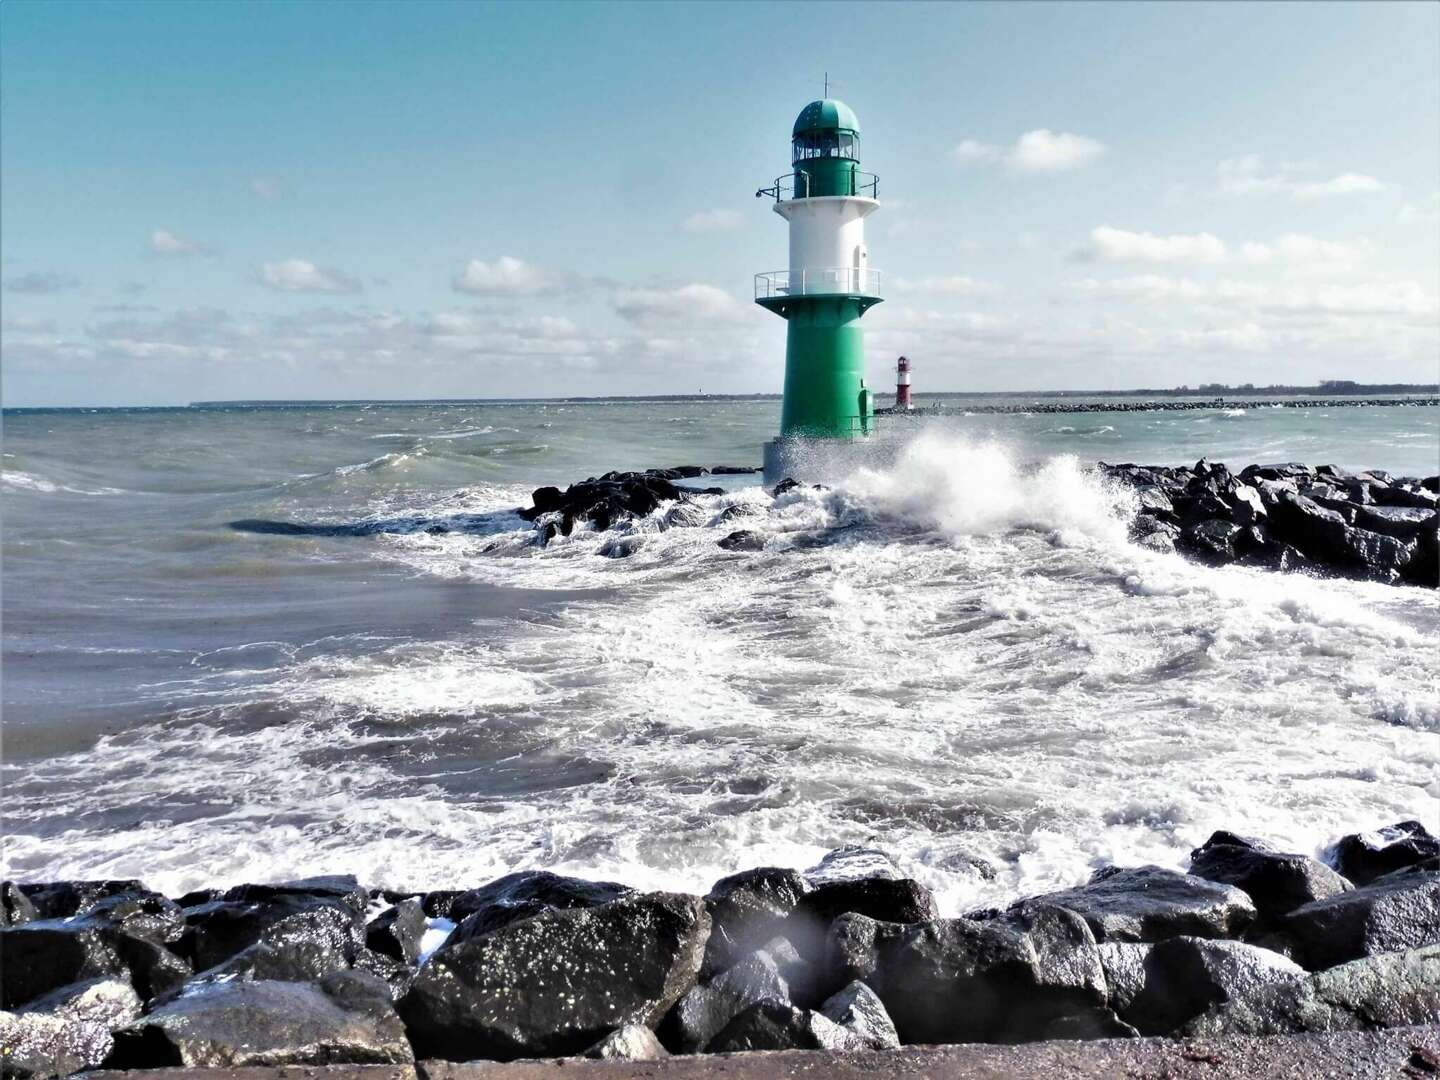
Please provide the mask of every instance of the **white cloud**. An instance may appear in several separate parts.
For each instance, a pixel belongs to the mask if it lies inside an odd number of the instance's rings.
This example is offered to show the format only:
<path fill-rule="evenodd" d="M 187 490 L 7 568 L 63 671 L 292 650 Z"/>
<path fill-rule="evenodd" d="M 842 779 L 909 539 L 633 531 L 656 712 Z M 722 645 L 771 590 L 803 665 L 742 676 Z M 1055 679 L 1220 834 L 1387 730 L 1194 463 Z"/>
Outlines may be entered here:
<path fill-rule="evenodd" d="M 640 325 L 660 323 L 718 322 L 739 320 L 747 311 L 730 293 L 710 285 L 696 283 L 669 290 L 634 290 L 622 295 L 614 307 L 622 318 Z"/>
<path fill-rule="evenodd" d="M 1289 233 L 1270 243 L 1246 242 L 1240 246 L 1240 256 L 1244 261 L 1257 264 L 1285 263 L 1302 272 L 1313 273 L 1341 273 L 1350 271 L 1369 258 L 1373 250 L 1368 241 L 1362 239 L 1354 243 L 1329 241 L 1305 234 Z"/>
<path fill-rule="evenodd" d="M 1398 215 L 1399 223 L 1406 224 L 1426 223 L 1440 221 L 1440 192 L 1436 192 L 1430 198 L 1417 203 L 1407 202 L 1402 205 Z"/>
<path fill-rule="evenodd" d="M 1001 160 L 1003 153 L 1000 147 L 970 139 L 965 139 L 953 149 L 950 156 L 955 163 L 963 167 L 993 164 Z"/>
<path fill-rule="evenodd" d="M 1144 232 L 1134 232 L 1102 224 L 1091 231 L 1089 245 L 1076 254 L 1082 259 L 1098 259 L 1117 262 L 1187 263 L 1219 263 L 1225 260 L 1227 253 L 1224 243 L 1212 234 L 1206 233 L 1161 236 Z"/>
<path fill-rule="evenodd" d="M 1002 163 L 1013 172 L 1036 174 L 1069 171 L 1090 164 L 1106 152 L 1107 147 L 1096 139 L 1068 132 L 1057 132 L 1042 128 L 1025 132 L 1008 148 L 969 139 L 964 140 L 951 151 L 951 160 L 963 167 L 987 166 Z"/>
<path fill-rule="evenodd" d="M 735 231 L 744 228 L 746 220 L 743 214 L 736 210 L 722 209 L 713 209 L 694 213 L 686 218 L 683 224 L 685 231 L 693 233 L 711 233 Z"/>
<path fill-rule="evenodd" d="M 155 229 L 150 235 L 149 246 L 152 253 L 164 256 L 190 256 L 210 254 L 212 249 L 207 245 L 184 237 L 167 229 Z"/>
<path fill-rule="evenodd" d="M 898 292 L 932 293 L 965 296 L 984 295 L 992 294 L 999 291 L 998 286 L 964 275 L 951 275 L 947 276 L 935 276 L 918 279 L 894 278 L 891 286 Z"/>
<path fill-rule="evenodd" d="M 502 256 L 492 262 L 472 259 L 467 263 L 462 273 L 453 279 L 452 286 L 455 291 L 484 296 L 511 295 L 532 295 L 556 288 L 560 278 L 551 272 L 512 256 Z"/>
<path fill-rule="evenodd" d="M 1312 201 L 1339 195 L 1378 192 L 1386 186 L 1375 177 L 1355 172 L 1345 172 L 1326 179 L 1311 179 L 1305 174 L 1313 172 L 1313 166 L 1285 163 L 1269 168 L 1258 154 L 1222 160 L 1217 168 L 1219 192 L 1226 195 L 1285 194 L 1299 201 Z"/>
<path fill-rule="evenodd" d="M 353 293 L 360 291 L 362 287 L 357 280 L 334 268 L 323 268 L 308 260 L 295 258 L 266 263 L 261 267 L 260 279 L 263 284 L 275 290 L 293 292 Z"/>
<path fill-rule="evenodd" d="M 283 192 L 282 184 L 277 178 L 269 176 L 258 176 L 251 179 L 248 185 L 251 192 L 257 197 L 268 201 L 272 201 L 280 198 Z"/>
<path fill-rule="evenodd" d="M 1071 287 L 1074 291 L 1088 298 L 1144 301 L 1149 302 L 1182 299 L 1201 299 L 1206 291 L 1197 283 L 1189 279 L 1177 279 L 1160 275 L 1148 274 L 1104 280 L 1087 278 L 1072 282 Z"/>

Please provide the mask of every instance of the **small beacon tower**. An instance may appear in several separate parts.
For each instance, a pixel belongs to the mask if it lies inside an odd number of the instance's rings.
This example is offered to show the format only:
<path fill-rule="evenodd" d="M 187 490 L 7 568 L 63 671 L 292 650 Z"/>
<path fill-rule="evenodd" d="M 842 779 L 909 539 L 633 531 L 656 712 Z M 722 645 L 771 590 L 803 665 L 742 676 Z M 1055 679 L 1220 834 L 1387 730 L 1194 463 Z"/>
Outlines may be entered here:
<path fill-rule="evenodd" d="M 780 438 L 765 445 L 765 478 L 777 479 L 792 471 L 805 440 L 851 440 L 868 436 L 873 428 L 873 396 L 865 386 L 863 333 L 859 319 L 879 301 L 879 272 L 869 267 L 863 220 L 878 209 L 876 175 L 859 171 L 859 123 L 853 111 L 842 102 L 828 98 L 805 105 L 794 125 L 792 136 L 792 171 L 756 194 L 774 198 L 774 210 L 789 222 L 789 269 L 755 275 L 755 302 L 787 320 L 787 346 Z"/>
<path fill-rule="evenodd" d="M 911 361 L 903 355 L 898 358 L 897 367 L 897 382 L 894 407 L 898 410 L 909 410 L 913 408 L 911 393 Z"/>

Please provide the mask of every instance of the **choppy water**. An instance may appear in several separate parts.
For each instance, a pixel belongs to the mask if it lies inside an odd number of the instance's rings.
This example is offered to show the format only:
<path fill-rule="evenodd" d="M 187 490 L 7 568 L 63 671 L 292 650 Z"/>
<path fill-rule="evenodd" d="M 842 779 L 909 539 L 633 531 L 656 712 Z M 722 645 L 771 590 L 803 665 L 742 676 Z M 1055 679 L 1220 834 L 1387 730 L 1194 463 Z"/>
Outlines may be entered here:
<path fill-rule="evenodd" d="M 640 551 L 626 560 L 600 556 L 605 537 L 583 532 L 542 550 L 513 513 L 532 487 L 625 467 L 754 462 L 776 423 L 776 401 L 7 413 L 4 436 L 4 873 L 23 877 L 138 876 L 163 889 L 349 871 L 372 883 L 421 888 L 473 883 L 532 866 L 691 891 L 748 864 L 805 864 L 843 842 L 880 844 L 955 910 L 1079 880 L 1101 861 L 1183 864 L 1187 850 L 1219 826 L 1256 832 L 1309 851 L 1352 827 L 1440 814 L 1440 603 L 1431 591 L 1196 566 L 1127 544 L 1125 494 L 1103 489 L 1080 468 L 1083 461 L 1304 460 L 1433 475 L 1440 457 L 1440 410 L 1407 408 L 962 417 L 925 429 L 890 467 L 857 471 L 831 491 L 798 490 L 773 502 L 751 477 L 702 502 L 707 522 L 731 504 L 756 510 L 746 521 L 663 530 L 645 521 Z M 262 536 L 227 527 L 238 518 L 377 525 L 372 537 Z M 714 541 L 743 524 L 771 538 L 763 554 L 724 553 Z"/>

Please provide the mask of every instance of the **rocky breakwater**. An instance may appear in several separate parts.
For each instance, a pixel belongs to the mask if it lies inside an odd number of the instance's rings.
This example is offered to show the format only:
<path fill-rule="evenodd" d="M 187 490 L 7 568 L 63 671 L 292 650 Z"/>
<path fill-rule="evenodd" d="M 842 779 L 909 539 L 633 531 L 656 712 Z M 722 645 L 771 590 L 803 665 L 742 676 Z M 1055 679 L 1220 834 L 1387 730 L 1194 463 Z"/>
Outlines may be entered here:
<path fill-rule="evenodd" d="M 940 918 L 931 893 L 876 850 L 840 849 L 806 872 L 774 867 L 744 871 L 717 882 L 705 896 L 655 893 L 539 872 L 516 873 L 476 889 L 417 894 L 361 889 L 351 877 L 322 878 L 163 897 L 134 880 L 2 885 L 0 1037 L 7 1077 L 46 1077 L 93 1069 L 407 1063 L 419 1059 L 509 1059 L 568 1056 L 650 1059 L 676 1054 L 805 1048 L 849 1052 L 910 1044 L 1367 1030 L 1440 1021 L 1440 843 L 1415 821 L 1341 838 L 1322 862 L 1231 833 L 1218 832 L 1193 853 L 1188 874 L 1152 866 L 1103 868 L 1087 884 L 955 918 Z"/>
<path fill-rule="evenodd" d="M 1236 563 L 1434 587 L 1440 582 L 1440 513 L 1436 513 L 1440 478 L 1397 477 L 1380 470 L 1353 472 L 1331 465 L 1313 467 L 1301 464 L 1251 465 L 1234 474 L 1223 464 L 1201 460 L 1191 468 L 1099 463 L 1099 473 L 1134 490 L 1139 504 L 1131 532 L 1136 542 L 1156 550 L 1177 551 L 1212 564 Z"/>

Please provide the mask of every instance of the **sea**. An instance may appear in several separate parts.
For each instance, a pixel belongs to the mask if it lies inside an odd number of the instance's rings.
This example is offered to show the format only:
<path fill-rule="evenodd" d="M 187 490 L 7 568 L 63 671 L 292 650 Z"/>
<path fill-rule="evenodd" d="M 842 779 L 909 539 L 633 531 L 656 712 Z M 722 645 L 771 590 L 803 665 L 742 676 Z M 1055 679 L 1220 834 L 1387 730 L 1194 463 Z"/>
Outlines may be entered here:
<path fill-rule="evenodd" d="M 1440 600 L 1434 590 L 1199 565 L 1129 543 L 1130 495 L 1099 482 L 1088 464 L 1301 461 L 1427 477 L 1440 470 L 1440 407 L 1233 408 L 1054 415 L 1030 410 L 1044 398 L 950 400 L 948 416 L 890 424 L 885 458 L 837 464 L 834 483 L 770 495 L 757 475 L 705 476 L 683 522 L 642 519 L 628 558 L 587 528 L 543 546 L 516 511 L 536 488 L 629 468 L 756 465 L 779 420 L 776 399 L 505 403 L 356 403 L 109 410 L 9 410 L 3 416 L 3 767 L 3 875 L 23 880 L 138 877 L 163 892 L 338 872 L 399 890 L 475 886 L 511 871 L 540 868 L 647 888 L 704 892 L 718 877 L 759 864 L 805 867 L 846 844 L 881 849 L 955 913 L 1081 882 L 1102 864 L 1185 866 L 1189 851 L 1222 827 L 1316 854 L 1341 834 L 1409 818 L 1440 826 Z M 766 538 L 763 552 L 724 551 L 716 541 L 742 526 Z"/>

